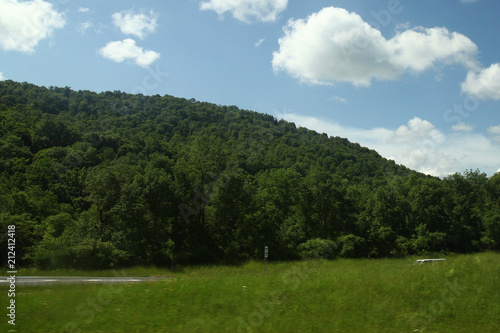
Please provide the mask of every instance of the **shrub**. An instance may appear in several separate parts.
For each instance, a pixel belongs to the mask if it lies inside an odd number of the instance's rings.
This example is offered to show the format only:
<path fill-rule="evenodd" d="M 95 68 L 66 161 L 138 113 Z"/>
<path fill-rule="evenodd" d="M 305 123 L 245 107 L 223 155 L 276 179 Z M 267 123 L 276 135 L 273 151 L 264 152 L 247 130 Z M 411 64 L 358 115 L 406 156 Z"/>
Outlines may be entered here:
<path fill-rule="evenodd" d="M 337 243 L 333 241 L 319 238 L 314 238 L 316 239 L 311 239 L 303 243 L 298 246 L 299 255 L 300 255 L 302 259 L 320 258 L 325 259 L 332 258 L 335 256 L 337 248 Z"/>
<path fill-rule="evenodd" d="M 365 239 L 361 237 L 351 234 L 347 234 L 349 235 L 342 236 L 338 238 L 338 241 L 340 249 L 340 256 L 346 258 L 357 258 L 365 256 L 366 249 L 365 248 Z"/>

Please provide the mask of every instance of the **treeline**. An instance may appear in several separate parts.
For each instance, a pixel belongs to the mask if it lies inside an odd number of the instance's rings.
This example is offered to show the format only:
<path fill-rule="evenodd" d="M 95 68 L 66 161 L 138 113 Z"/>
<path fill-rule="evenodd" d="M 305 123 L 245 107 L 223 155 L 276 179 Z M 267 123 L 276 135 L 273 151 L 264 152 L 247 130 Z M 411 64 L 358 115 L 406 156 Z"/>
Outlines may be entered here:
<path fill-rule="evenodd" d="M 119 91 L 99 93 L 52 87 L 48 88 L 10 81 L 0 81 L 0 231 L 6 236 L 8 225 L 16 225 L 16 255 L 19 266 L 99 268 L 149 264 L 169 266 L 173 263 L 233 262 L 262 257 L 263 247 L 269 245 L 272 260 L 292 259 L 312 255 L 330 257 L 371 257 L 398 256 L 433 251 L 469 252 L 500 248 L 500 173 L 490 178 L 479 171 L 467 171 L 442 180 L 417 173 L 383 158 L 375 152 L 341 138 L 320 134 L 264 114 L 169 96 L 130 95 Z M 2 261 L 7 261 L 6 237 L 0 237 Z"/>

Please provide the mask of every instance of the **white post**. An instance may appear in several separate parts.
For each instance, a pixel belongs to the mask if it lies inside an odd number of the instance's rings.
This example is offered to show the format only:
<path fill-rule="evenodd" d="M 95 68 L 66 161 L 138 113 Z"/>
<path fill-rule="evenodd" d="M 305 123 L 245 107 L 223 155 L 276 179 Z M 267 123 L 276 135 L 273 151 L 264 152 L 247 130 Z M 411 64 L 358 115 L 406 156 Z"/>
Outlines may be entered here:
<path fill-rule="evenodd" d="M 267 269 L 267 265 L 268 251 L 268 246 L 265 246 L 264 253 L 264 270 L 266 273 Z"/>

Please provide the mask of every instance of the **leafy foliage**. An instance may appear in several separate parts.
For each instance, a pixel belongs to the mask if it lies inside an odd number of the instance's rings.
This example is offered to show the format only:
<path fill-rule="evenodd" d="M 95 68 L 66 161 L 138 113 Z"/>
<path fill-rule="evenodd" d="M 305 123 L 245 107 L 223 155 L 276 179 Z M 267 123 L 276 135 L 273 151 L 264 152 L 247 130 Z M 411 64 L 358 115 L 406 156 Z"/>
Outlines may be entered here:
<path fill-rule="evenodd" d="M 0 81 L 0 223 L 3 231 L 10 224 L 15 224 L 18 231 L 17 257 L 27 266 L 96 268 L 145 264 L 167 266 L 177 263 L 232 262 L 261 257 L 263 246 L 270 246 L 270 259 L 291 259 L 313 254 L 349 257 L 378 257 L 434 251 L 467 252 L 500 248 L 500 174 L 489 178 L 479 171 L 467 171 L 442 180 L 420 174 L 381 157 L 376 152 L 338 137 L 329 137 L 264 114 L 169 96 L 130 95 L 119 91 L 98 93 L 53 87 L 47 88 L 11 81 Z"/>

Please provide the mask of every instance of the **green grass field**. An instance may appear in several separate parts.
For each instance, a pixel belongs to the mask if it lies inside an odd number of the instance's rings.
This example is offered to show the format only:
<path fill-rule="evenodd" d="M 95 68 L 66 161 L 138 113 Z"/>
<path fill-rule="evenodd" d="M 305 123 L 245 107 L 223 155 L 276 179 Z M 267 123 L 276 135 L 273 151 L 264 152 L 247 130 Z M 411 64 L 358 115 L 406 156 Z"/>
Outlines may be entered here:
<path fill-rule="evenodd" d="M 416 257 L 400 259 L 313 261 L 270 263 L 265 274 L 261 263 L 251 262 L 239 267 L 206 267 L 188 268 L 174 273 L 164 270 L 139 268 L 115 272 L 69 272 L 73 275 L 176 275 L 175 279 L 157 282 L 116 285 L 67 285 L 30 287 L 17 286 L 16 291 L 16 327 L 7 324 L 8 288 L 0 287 L 0 299 L 4 313 L 0 331 L 5 333 L 14 328 L 19 332 L 267 332 L 500 332 L 500 254 L 484 253 L 471 255 L 447 255 L 447 261 L 417 265 L 412 264 Z M 24 271 L 32 275 L 43 275 L 39 271 Z M 61 272 L 44 272 L 61 276 Z"/>

